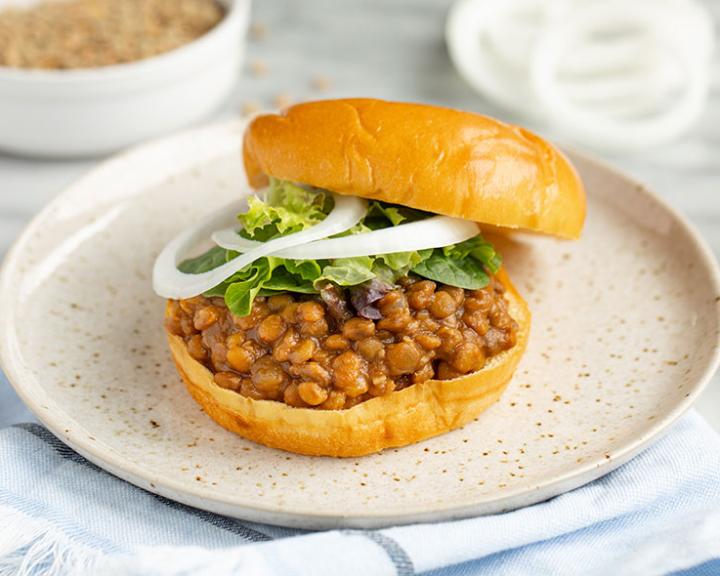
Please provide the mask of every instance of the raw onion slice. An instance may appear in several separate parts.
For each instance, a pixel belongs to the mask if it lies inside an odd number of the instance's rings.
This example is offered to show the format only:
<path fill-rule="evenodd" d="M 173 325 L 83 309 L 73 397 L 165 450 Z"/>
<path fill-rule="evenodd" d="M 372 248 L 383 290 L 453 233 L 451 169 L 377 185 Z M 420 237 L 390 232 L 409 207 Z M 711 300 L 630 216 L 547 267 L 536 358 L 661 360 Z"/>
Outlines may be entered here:
<path fill-rule="evenodd" d="M 295 246 L 275 252 L 274 256 L 290 259 L 331 259 L 385 254 L 418 250 L 448 246 L 468 239 L 479 234 L 478 224 L 470 221 L 446 216 L 435 216 L 429 218 L 392 227 L 343 237 L 321 240 Z M 220 246 L 230 250 L 244 251 L 256 249 L 264 243 L 246 239 L 238 235 L 234 229 L 230 228 L 214 233 L 211 238 Z"/>
<path fill-rule="evenodd" d="M 673 139 L 695 121 L 702 111 L 707 95 L 709 83 L 707 70 L 695 46 L 687 44 L 684 38 L 675 36 L 675 28 L 682 28 L 681 17 L 669 11 L 646 12 L 642 7 L 618 2 L 608 2 L 568 15 L 566 21 L 547 28 L 541 37 L 534 55 L 531 76 L 537 99 L 548 111 L 548 115 L 557 127 L 568 132 L 582 130 L 582 138 L 590 140 L 596 147 L 613 150 L 633 150 L 659 144 Z M 674 59 L 684 73 L 680 92 L 672 103 L 646 107 L 646 114 L 631 118 L 613 118 L 593 107 L 572 101 L 558 78 L 557 67 L 563 55 L 571 51 L 573 42 L 596 31 L 621 23 L 626 26 L 633 26 L 637 29 L 649 28 L 654 34 L 657 53 L 666 53 L 663 59 L 667 67 Z M 706 42 L 698 39 L 697 46 L 706 46 Z M 663 95 L 653 90 L 658 97 Z M 633 100 L 623 99 L 629 104 Z"/>
<path fill-rule="evenodd" d="M 500 26 L 507 31 L 504 15 L 509 9 L 507 3 L 490 0 L 459 0 L 453 4 L 448 16 L 446 27 L 447 46 L 452 60 L 463 76 L 475 89 L 499 105 L 521 113 L 532 113 L 532 106 L 527 105 L 534 100 L 524 68 L 516 68 L 499 58 L 493 49 L 494 45 L 488 45 L 487 31 L 489 27 Z M 524 47 L 528 42 L 517 43 Z M 507 57 L 515 59 L 514 54 Z"/>
<path fill-rule="evenodd" d="M 446 31 L 449 53 L 457 69 L 474 88 L 498 104 L 558 129 L 574 139 L 597 147 L 618 150 L 653 146 L 676 137 L 696 121 L 708 96 L 714 39 L 711 13 L 697 0 L 607 0 L 600 2 L 569 0 L 550 2 L 539 0 L 457 0 L 449 12 Z"/>
<path fill-rule="evenodd" d="M 177 267 L 186 253 L 220 227 L 228 225 L 228 219 L 232 218 L 247 205 L 245 201 L 236 202 L 209 216 L 171 240 L 157 258 L 153 273 L 153 284 L 155 292 L 162 297 L 178 299 L 196 296 L 216 286 L 246 266 L 258 259 L 288 248 L 317 240 L 346 231 L 359 222 L 367 212 L 367 202 L 359 197 L 334 195 L 334 208 L 323 221 L 312 227 L 305 230 L 265 242 L 224 264 L 210 271 L 198 274 L 190 274 L 179 271 Z"/>

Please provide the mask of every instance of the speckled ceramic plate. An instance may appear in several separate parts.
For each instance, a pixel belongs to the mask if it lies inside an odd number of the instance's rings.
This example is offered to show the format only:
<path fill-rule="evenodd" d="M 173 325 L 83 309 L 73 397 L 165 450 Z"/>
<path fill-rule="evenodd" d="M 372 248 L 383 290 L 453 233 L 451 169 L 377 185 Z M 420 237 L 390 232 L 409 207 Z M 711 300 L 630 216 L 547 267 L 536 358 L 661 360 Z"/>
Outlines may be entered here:
<path fill-rule="evenodd" d="M 164 302 L 152 293 L 150 275 L 153 259 L 167 240 L 199 215 L 211 211 L 246 190 L 239 154 L 243 125 L 238 123 L 194 131 L 144 146 L 109 161 L 63 192 L 31 224 L 8 255 L 0 283 L 0 343 L 4 370 L 23 399 L 51 431 L 93 462 L 147 490 L 205 509 L 252 520 L 302 527 L 375 526 L 446 519 L 500 511 L 540 501 L 594 479 L 631 458 L 688 408 L 718 363 L 720 280 L 714 259 L 685 221 L 644 188 L 588 158 L 574 156 L 589 192 L 589 218 L 583 240 L 574 243 L 521 235 L 499 244 L 511 275 L 533 309 L 533 329 L 527 353 L 503 398 L 468 427 L 415 445 L 355 460 L 302 457 L 259 446 L 228 433 L 209 420 L 187 394 L 172 365 L 161 327 Z"/>

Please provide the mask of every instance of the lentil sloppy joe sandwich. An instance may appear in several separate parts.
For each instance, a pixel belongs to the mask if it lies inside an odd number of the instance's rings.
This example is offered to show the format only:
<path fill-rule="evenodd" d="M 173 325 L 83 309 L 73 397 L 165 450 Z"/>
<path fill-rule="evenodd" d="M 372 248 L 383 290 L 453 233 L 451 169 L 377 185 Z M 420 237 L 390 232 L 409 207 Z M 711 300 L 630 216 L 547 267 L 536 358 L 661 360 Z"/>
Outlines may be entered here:
<path fill-rule="evenodd" d="M 165 325 L 174 361 L 191 394 L 218 424 L 258 443 L 302 454 L 351 457 L 405 445 L 463 426 L 500 397 L 526 348 L 530 322 L 528 307 L 512 285 L 493 246 L 483 236 L 478 223 L 498 229 L 523 229 L 572 239 L 580 236 L 585 214 L 585 196 L 581 182 L 567 159 L 548 143 L 528 131 L 481 115 L 431 106 L 360 99 L 303 102 L 280 114 L 262 115 L 251 121 L 244 136 L 243 157 L 249 183 L 258 192 L 209 216 L 171 241 L 159 256 L 154 270 L 154 290 L 167 301 Z M 215 245 L 198 255 L 198 243 L 210 237 Z"/>

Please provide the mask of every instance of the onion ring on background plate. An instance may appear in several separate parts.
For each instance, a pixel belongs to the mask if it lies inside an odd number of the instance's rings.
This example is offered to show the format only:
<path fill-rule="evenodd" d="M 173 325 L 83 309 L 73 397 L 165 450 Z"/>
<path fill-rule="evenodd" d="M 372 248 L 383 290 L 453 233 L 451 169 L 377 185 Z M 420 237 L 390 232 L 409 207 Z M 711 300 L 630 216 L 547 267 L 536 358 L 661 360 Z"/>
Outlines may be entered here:
<path fill-rule="evenodd" d="M 531 69 L 534 91 L 556 125 L 569 134 L 582 134 L 582 138 L 600 147 L 611 149 L 636 149 L 668 141 L 680 133 L 700 115 L 707 93 L 709 81 L 707 71 L 700 61 L 699 55 L 675 36 L 678 24 L 674 14 L 662 11 L 648 12 L 637 6 L 613 2 L 569 13 L 562 23 L 556 22 L 545 30 L 535 52 Z M 638 28 L 650 26 L 664 41 L 674 45 L 674 51 L 687 75 L 684 90 L 679 100 L 669 108 L 655 115 L 617 120 L 573 103 L 563 90 L 557 77 L 560 59 L 578 37 L 589 34 L 604 24 L 621 22 Z"/>

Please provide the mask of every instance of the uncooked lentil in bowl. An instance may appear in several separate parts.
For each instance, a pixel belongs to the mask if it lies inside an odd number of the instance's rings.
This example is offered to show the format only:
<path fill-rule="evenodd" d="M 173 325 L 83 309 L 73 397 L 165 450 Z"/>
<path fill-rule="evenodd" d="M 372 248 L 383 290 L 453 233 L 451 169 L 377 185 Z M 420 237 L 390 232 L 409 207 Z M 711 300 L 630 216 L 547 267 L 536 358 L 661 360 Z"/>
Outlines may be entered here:
<path fill-rule="evenodd" d="M 140 60 L 175 49 L 196 39 L 213 29 L 224 18 L 225 10 L 217 0 L 65 0 L 55 1 L 47 0 L 29 7 L 6 7 L 0 11 L 0 66 L 34 69 L 75 69 L 100 67 Z"/>
<path fill-rule="evenodd" d="M 509 313 L 503 284 L 492 275 L 487 286 L 475 291 L 440 284 L 413 276 L 400 279 L 398 287 L 384 295 L 377 305 L 381 316 L 377 321 L 355 315 L 338 290 L 337 298 L 310 296 L 289 293 L 255 298 L 250 315 L 241 317 L 232 315 L 222 298 L 201 296 L 182 300 L 170 300 L 165 325 L 167 331 L 184 339 L 191 356 L 211 370 L 218 385 L 254 399 L 280 401 L 292 406 L 335 410 L 350 408 L 364 401 L 432 379 L 448 380 L 482 369 L 488 359 L 516 345 L 518 326 Z"/>

